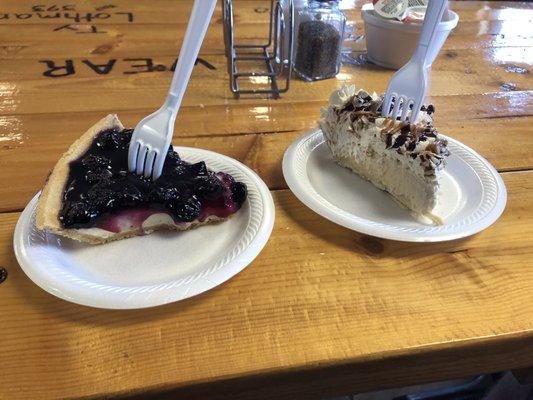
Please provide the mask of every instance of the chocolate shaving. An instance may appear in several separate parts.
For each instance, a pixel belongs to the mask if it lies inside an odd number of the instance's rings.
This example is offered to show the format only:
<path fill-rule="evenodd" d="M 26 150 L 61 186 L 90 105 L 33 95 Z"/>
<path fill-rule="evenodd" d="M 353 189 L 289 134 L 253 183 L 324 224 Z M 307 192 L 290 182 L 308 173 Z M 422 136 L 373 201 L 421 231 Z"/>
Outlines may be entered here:
<path fill-rule="evenodd" d="M 352 102 L 349 102 L 345 104 L 345 106 L 341 109 L 340 109 L 339 113 L 345 112 L 349 112 L 354 110 L 355 108 Z"/>
<path fill-rule="evenodd" d="M 390 134 L 387 134 L 386 139 L 386 148 L 390 148 L 392 144 L 392 136 L 394 135 Z"/>
<path fill-rule="evenodd" d="M 435 167 L 443 163 L 443 158 L 449 154 L 446 141 L 439 138 L 438 132 L 433 126 L 431 121 L 427 121 L 425 124 L 419 123 L 400 122 L 391 118 L 385 118 L 381 130 L 382 138 L 385 142 L 387 149 L 394 148 L 400 155 L 410 151 L 409 156 L 414 159 L 418 156 L 420 156 L 422 166 L 434 171 Z M 350 120 L 354 123 L 364 116 L 370 123 L 375 123 L 376 119 L 381 117 L 381 110 L 383 106 L 383 97 L 375 100 L 366 92 L 360 91 L 347 102 L 342 109 L 335 109 L 339 114 L 344 113 L 349 113 Z M 436 111 L 433 105 L 421 106 L 421 111 L 425 111 L 429 116 Z M 417 145 L 421 142 L 428 142 L 422 155 L 417 152 Z M 396 138 L 393 137 L 399 132 Z"/>
<path fill-rule="evenodd" d="M 408 137 L 408 135 L 399 135 L 396 139 L 392 147 L 395 148 L 397 148 L 401 146 L 407 141 Z"/>
<path fill-rule="evenodd" d="M 424 105 L 419 109 L 422 111 L 424 111 L 429 115 L 433 114 L 435 111 L 435 107 L 431 104 L 427 106 L 424 106 Z"/>

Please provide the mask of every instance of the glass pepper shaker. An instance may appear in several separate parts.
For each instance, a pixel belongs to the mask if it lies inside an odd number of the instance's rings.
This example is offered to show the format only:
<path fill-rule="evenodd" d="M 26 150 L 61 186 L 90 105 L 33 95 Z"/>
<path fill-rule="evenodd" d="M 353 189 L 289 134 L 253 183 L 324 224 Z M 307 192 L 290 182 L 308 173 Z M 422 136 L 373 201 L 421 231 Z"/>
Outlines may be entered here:
<path fill-rule="evenodd" d="M 296 56 L 294 64 L 294 71 L 303 79 L 307 81 L 314 81 L 333 77 L 339 72 L 341 59 L 341 49 L 346 18 L 338 6 L 338 0 L 308 0 L 295 10 L 295 32 Z"/>

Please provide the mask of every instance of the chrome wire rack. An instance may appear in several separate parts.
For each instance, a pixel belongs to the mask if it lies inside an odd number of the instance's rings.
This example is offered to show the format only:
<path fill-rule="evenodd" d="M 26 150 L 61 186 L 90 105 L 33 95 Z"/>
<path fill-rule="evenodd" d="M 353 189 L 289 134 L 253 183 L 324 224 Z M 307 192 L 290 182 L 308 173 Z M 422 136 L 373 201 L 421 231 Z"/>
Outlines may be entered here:
<path fill-rule="evenodd" d="M 264 44 L 236 44 L 234 38 L 235 28 L 234 23 L 233 4 L 232 0 L 222 0 L 223 29 L 228 71 L 230 79 L 230 89 L 236 98 L 243 94 L 267 94 L 279 99 L 281 93 L 288 92 L 292 67 L 292 60 L 294 36 L 294 11 L 293 0 L 282 0 L 283 4 L 278 0 L 270 0 L 270 13 L 268 35 Z M 265 77 L 270 88 L 243 88 L 239 83 L 239 78 L 249 78 L 252 77 Z M 260 68 L 266 67 L 266 71 L 241 71 L 238 66 L 239 61 L 256 62 Z M 284 78 L 285 82 L 284 86 L 280 87 L 279 80 Z"/>

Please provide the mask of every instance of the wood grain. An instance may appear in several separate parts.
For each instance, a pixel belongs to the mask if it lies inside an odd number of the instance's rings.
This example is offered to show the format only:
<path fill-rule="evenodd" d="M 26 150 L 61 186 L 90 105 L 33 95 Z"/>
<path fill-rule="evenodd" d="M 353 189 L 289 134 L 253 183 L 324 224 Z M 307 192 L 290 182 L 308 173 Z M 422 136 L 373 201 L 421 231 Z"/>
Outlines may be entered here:
<path fill-rule="evenodd" d="M 29 0 L 4 0 L 0 12 L 0 266 L 8 270 L 8 279 L 0 285 L 0 331 L 2 335 L 0 362 L 0 399 L 108 398 L 116 395 L 146 399 L 313 399 L 530 366 L 533 361 L 533 268 L 533 165 L 531 125 L 533 121 L 532 38 L 526 27 L 533 17 L 532 2 L 452 1 L 451 5 L 461 19 L 432 68 L 429 102 L 436 104 L 436 127 L 484 155 L 502 174 L 508 189 L 508 206 L 499 222 L 472 238 L 445 243 L 421 245 L 388 241 L 361 235 L 327 222 L 301 204 L 288 190 L 281 173 L 281 160 L 286 147 L 306 130 L 313 129 L 330 92 L 341 83 L 353 83 L 371 90 L 384 91 L 392 72 L 364 62 L 364 42 L 346 44 L 356 65 L 345 64 L 338 78 L 309 84 L 293 78 L 290 91 L 279 100 L 250 97 L 235 100 L 229 90 L 223 49 L 220 5 L 216 10 L 200 56 L 207 64 L 197 64 L 176 124 L 175 144 L 210 149 L 236 158 L 256 170 L 273 191 L 277 218 L 271 239 L 259 257 L 240 275 L 207 293 L 185 301 L 148 310 L 112 311 L 91 309 L 62 301 L 42 291 L 24 275 L 13 255 L 12 236 L 18 213 L 37 190 L 61 153 L 92 124 L 106 113 L 116 112 L 129 127 L 161 104 L 171 78 L 170 68 L 180 48 L 192 1 L 152 0 L 148 2 L 89 0 L 71 2 L 76 11 L 61 11 L 59 18 L 41 18 L 37 13 L 54 14 L 57 10 L 37 11 Z M 258 41 L 267 21 L 266 0 L 236 0 L 235 14 L 239 40 Z M 343 0 L 341 4 L 356 35 L 364 33 L 359 0 Z M 63 66 L 68 58 L 76 73 L 54 78 L 42 75 L 52 66 Z M 151 61 L 154 72 L 142 72 Z"/>
<path fill-rule="evenodd" d="M 6 63 L 6 70 L 13 71 L 18 68 L 22 71 L 11 81 L 6 81 L 0 89 L 0 115 L 13 114 L 96 111 L 108 112 L 144 108 L 158 108 L 163 101 L 171 78 L 171 72 L 124 74 L 136 69 L 131 64 L 144 64 L 144 61 L 119 61 L 108 75 L 97 75 L 78 59 L 74 64 L 80 74 L 57 78 L 46 78 L 41 75 L 47 67 L 35 59 Z M 524 49 L 502 48 L 498 49 L 472 49 L 442 53 L 434 65 L 430 77 L 430 89 L 433 96 L 480 94 L 505 91 L 523 91 L 533 89 L 533 81 L 527 72 L 521 73 L 508 72 L 511 67 L 521 71 L 528 71 L 531 66 Z M 360 66 L 344 65 L 336 78 L 310 84 L 294 78 L 290 91 L 279 100 L 271 101 L 250 96 L 235 100 L 229 89 L 224 56 L 211 56 L 205 59 L 217 69 L 212 70 L 200 65 L 195 68 L 183 101 L 183 106 L 232 105 L 242 104 L 265 105 L 283 105 L 312 99 L 325 101 L 333 90 L 343 83 L 354 83 L 379 92 L 384 91 L 392 72 L 367 65 Z M 243 85 L 248 87 L 253 83 L 268 83 L 264 78 L 251 77 L 248 83 L 244 81 Z M 170 65 L 172 60 L 155 58 L 153 64 Z"/>
<path fill-rule="evenodd" d="M 467 372 L 524 367 L 531 361 L 533 317 L 530 306 L 533 301 L 533 271 L 530 267 L 533 248 L 533 172 L 504 173 L 510 199 L 501 221 L 485 231 L 466 240 L 424 245 L 381 240 L 361 235 L 326 221 L 305 207 L 288 191 L 274 192 L 277 217 L 272 237 L 261 255 L 241 274 L 212 291 L 186 301 L 149 310 L 115 311 L 91 309 L 62 301 L 37 288 L 18 267 L 12 251 L 12 234 L 18 213 L 0 214 L 0 264 L 8 270 L 8 279 L 0 286 L 2 314 L 2 348 L 0 386 L 3 397 L 11 399 L 76 397 L 181 387 L 223 380 L 274 374 L 269 383 L 286 382 L 283 377 L 303 376 L 289 384 L 293 399 L 316 388 L 310 398 L 319 398 L 319 394 L 335 391 L 339 394 L 383 386 L 384 370 L 365 366 L 388 366 L 385 386 L 412 380 L 441 379 Z M 318 376 L 336 376 L 334 386 Z"/>
<path fill-rule="evenodd" d="M 101 34 L 90 34 L 92 24 L 82 23 L 68 29 L 54 30 L 66 24 L 60 24 L 55 29 L 49 25 L 0 25 L 0 36 L 3 40 L 0 50 L 0 59 L 9 58 L 26 58 L 30 57 L 53 58 L 89 57 L 104 54 L 112 58 L 154 55 L 176 57 L 179 52 L 180 44 L 186 29 L 186 24 L 149 25 L 129 24 L 111 24 L 100 27 Z M 522 47 L 531 46 L 531 37 L 514 27 L 522 21 L 500 21 L 461 21 L 444 44 L 444 50 L 462 50 L 472 48 L 468 43 L 476 42 L 476 47 L 484 48 L 518 46 Z M 214 24 L 209 28 L 201 50 L 201 55 L 224 55 L 224 47 L 222 37 L 222 25 Z M 237 30 L 236 38 L 240 43 L 251 44 L 264 43 L 267 29 L 258 31 L 257 23 L 242 23 Z M 355 23 L 354 34 L 364 34 L 364 28 L 362 23 Z M 359 48 L 364 48 L 364 42 Z M 155 55 L 153 49 L 157 49 Z"/>
<path fill-rule="evenodd" d="M 88 1 L 75 3 L 75 11 L 62 10 L 60 5 L 53 8 L 53 4 L 49 4 L 44 7 L 31 8 L 37 3 L 27 0 L 5 0 L 2 4 L 2 14 L 9 14 L 0 21 L 0 25 L 58 25 L 71 22 L 77 12 L 82 19 L 88 13 L 95 15 L 93 21 L 99 25 L 118 24 L 130 24 L 126 18 L 119 15 L 115 16 L 114 12 L 133 12 L 134 23 L 155 25 L 164 24 L 187 24 L 191 6 L 187 1 L 174 1 L 169 8 L 169 0 L 151 0 L 149 4 L 143 3 L 133 5 L 127 0 L 119 0 L 111 2 L 97 1 Z M 532 18 L 533 8 L 529 2 L 514 2 L 518 9 L 508 7 L 508 3 L 504 1 L 482 1 L 476 2 L 450 1 L 450 8 L 460 13 L 462 21 L 489 21 L 493 20 L 522 21 L 527 22 Z M 266 23 L 268 19 L 268 0 L 254 0 L 248 1 L 236 0 L 234 10 L 234 18 L 237 23 Z M 359 9 L 360 1 L 344 1 L 339 4 L 349 21 L 362 22 Z M 211 24 L 219 24 L 222 17 L 220 6 L 216 6 Z M 99 13 L 110 13 L 110 18 L 104 15 L 96 16 Z M 17 14 L 34 14 L 29 17 Z M 56 19 L 55 15 L 57 12 L 61 13 Z"/>
<path fill-rule="evenodd" d="M 227 154 L 244 162 L 256 170 L 271 188 L 286 188 L 281 172 L 281 161 L 283 153 L 290 143 L 303 132 L 315 128 L 320 108 L 326 102 L 325 98 L 317 101 L 282 104 L 275 101 L 267 102 L 258 100 L 259 105 L 209 106 L 191 106 L 183 109 L 177 120 L 174 144 L 205 148 Z M 531 110 L 533 106 L 531 92 L 510 92 L 493 94 L 464 96 L 435 96 L 430 99 L 436 106 L 436 123 L 440 130 L 474 148 L 502 171 L 528 169 L 533 167 L 533 156 L 529 150 L 533 144 L 531 135 L 527 135 L 531 125 Z M 79 112 L 75 114 L 67 113 L 8 115 L 0 118 L 0 180 L 13 182 L 8 186 L 0 186 L 0 211 L 20 210 L 41 186 L 47 174 L 58 158 L 79 135 L 102 116 L 102 112 Z M 119 115 L 126 125 L 132 126 L 151 109 L 120 111 Z M 505 147 L 503 152 L 502 135 L 506 135 Z"/>
<path fill-rule="evenodd" d="M 0 186 L 0 211 L 13 211 L 22 209 L 42 185 L 47 175 L 59 157 L 91 122 L 84 118 L 72 120 L 71 124 L 64 124 L 65 117 L 54 119 L 40 115 L 24 119 L 24 132 L 32 132 L 12 141 L 10 145 L 0 146 L 0 181 L 10 181 L 10 186 Z M 228 155 L 241 161 L 255 170 L 272 190 L 287 187 L 282 175 L 281 164 L 284 152 L 291 142 L 307 130 L 315 127 L 308 115 L 301 117 L 303 123 L 310 123 L 306 128 L 287 131 L 280 130 L 267 133 L 257 133 L 237 135 L 221 132 L 219 136 L 207 136 L 208 132 L 204 132 L 199 136 L 193 135 L 200 124 L 187 113 L 191 119 L 183 118 L 178 121 L 174 141 L 176 145 L 204 148 Z M 533 121 L 533 117 L 525 117 L 457 120 L 446 118 L 444 113 L 438 120 L 441 131 L 470 146 L 483 155 L 500 171 L 522 170 L 533 168 L 533 156 L 530 150 L 533 146 L 533 137 L 529 134 Z M 135 113 L 132 121 L 138 121 L 146 113 Z M 505 145 L 501 142 L 504 131 L 506 139 Z M 231 124 L 224 125 L 226 129 L 231 129 Z M 124 120 L 129 122 L 130 113 Z M 315 105 L 313 113 L 319 108 Z M 244 126 L 247 121 L 240 121 Z M 280 120 L 279 127 L 284 125 Z"/>

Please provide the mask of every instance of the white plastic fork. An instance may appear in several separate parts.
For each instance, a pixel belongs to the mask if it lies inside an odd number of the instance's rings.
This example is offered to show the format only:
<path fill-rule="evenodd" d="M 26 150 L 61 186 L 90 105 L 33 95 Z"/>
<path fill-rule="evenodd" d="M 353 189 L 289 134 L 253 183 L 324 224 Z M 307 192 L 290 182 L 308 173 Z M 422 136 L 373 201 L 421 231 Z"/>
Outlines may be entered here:
<path fill-rule="evenodd" d="M 420 39 L 416 50 L 409 62 L 394 74 L 388 86 L 382 107 L 382 116 L 391 118 L 395 121 L 401 112 L 400 121 L 406 121 L 409 117 L 409 121 L 416 121 L 426 93 L 427 84 L 428 64 L 428 55 L 435 43 L 437 27 L 441 19 L 448 0 L 429 0 L 422 27 Z M 391 111 L 391 106 L 394 99 L 394 106 Z M 409 114 L 411 104 L 413 105 L 411 113 Z"/>
<path fill-rule="evenodd" d="M 161 174 L 168 149 L 173 136 L 174 124 L 187 85 L 217 0 L 195 0 L 169 91 L 166 101 L 160 109 L 144 118 L 135 127 L 130 143 L 128 155 L 128 165 L 130 171 L 156 180 Z"/>

